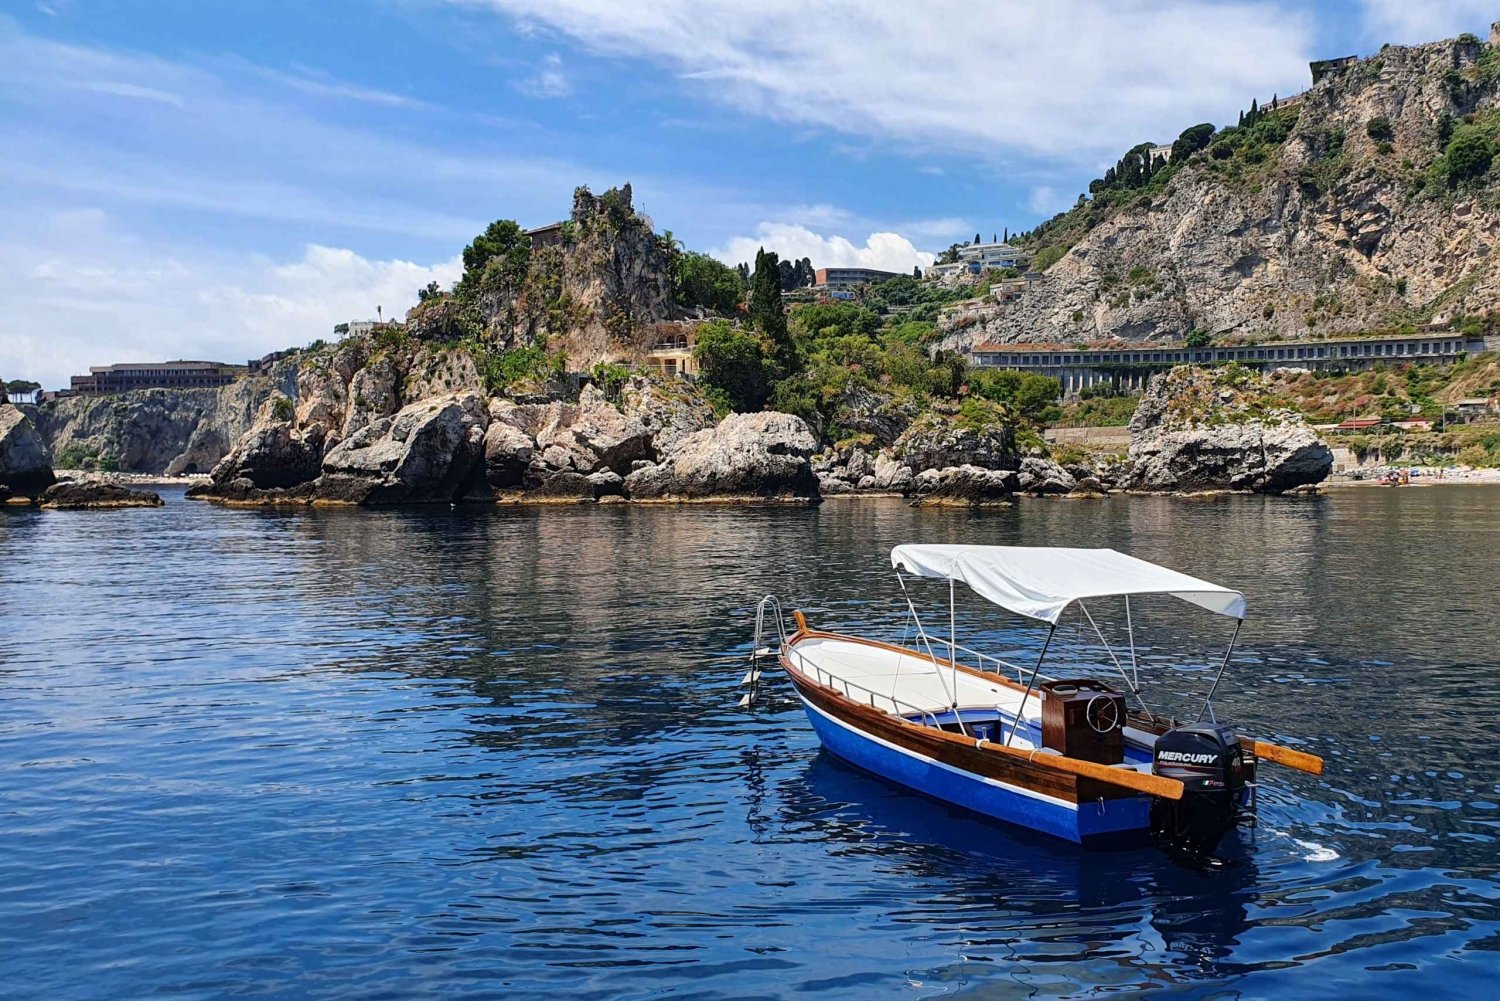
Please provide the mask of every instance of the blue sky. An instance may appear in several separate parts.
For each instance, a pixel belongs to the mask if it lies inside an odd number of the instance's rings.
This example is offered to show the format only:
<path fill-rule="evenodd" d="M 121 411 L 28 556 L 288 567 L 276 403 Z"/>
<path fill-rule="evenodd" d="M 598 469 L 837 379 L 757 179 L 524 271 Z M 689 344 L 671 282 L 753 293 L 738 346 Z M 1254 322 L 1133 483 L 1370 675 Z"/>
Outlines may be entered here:
<path fill-rule="evenodd" d="M 638 207 L 693 248 L 743 260 L 760 244 L 815 263 L 907 268 L 958 239 L 1029 226 L 1063 207 L 1135 141 L 1168 139 L 1193 122 L 1231 120 L 1250 100 L 1304 88 L 1307 60 L 1486 30 L 1499 11 L 1489 0 L 1413 3 L 1379 0 L 1309 3 L 1196 0 L 1056 0 L 1046 3 L 658 0 L 265 0 L 237 3 L 167 0 L 8 0 L 0 8 L 0 373 L 58 385 L 90 364 L 187 356 L 238 360 L 323 335 L 339 320 L 403 313 L 422 284 L 456 278 L 458 250 L 493 217 L 535 225 L 565 216 L 574 186 L 632 182 Z"/>

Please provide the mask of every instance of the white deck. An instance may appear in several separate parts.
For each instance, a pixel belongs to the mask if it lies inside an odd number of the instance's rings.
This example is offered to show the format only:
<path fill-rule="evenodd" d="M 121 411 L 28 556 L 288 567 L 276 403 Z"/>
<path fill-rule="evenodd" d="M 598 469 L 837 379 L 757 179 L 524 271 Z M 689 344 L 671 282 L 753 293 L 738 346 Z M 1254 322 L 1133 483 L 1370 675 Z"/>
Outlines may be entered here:
<path fill-rule="evenodd" d="M 846 639 L 814 637 L 795 643 L 788 658 L 808 676 L 842 692 L 844 681 L 849 684 L 848 697 L 868 704 L 873 693 L 875 707 L 905 715 L 920 711 L 946 712 L 956 703 L 962 708 L 1001 709 L 1013 715 L 1023 696 L 1016 689 L 949 668 L 939 668 L 927 656 L 901 652 Z M 1027 701 L 1026 716 L 1030 719 L 1040 718 L 1040 699 L 1035 691 Z"/>

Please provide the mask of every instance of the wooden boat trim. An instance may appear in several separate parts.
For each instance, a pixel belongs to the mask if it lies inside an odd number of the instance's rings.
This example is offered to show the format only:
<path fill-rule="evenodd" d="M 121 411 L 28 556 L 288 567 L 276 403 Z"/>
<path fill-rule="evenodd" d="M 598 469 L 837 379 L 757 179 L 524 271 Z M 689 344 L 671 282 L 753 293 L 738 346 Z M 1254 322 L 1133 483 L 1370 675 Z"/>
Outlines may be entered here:
<path fill-rule="evenodd" d="M 949 660 L 943 660 L 917 650 L 883 642 L 809 627 L 804 614 L 799 610 L 792 610 L 798 630 L 786 640 L 789 647 L 802 639 L 821 637 L 855 642 L 934 662 L 938 668 L 951 669 L 1021 692 L 1026 690 L 1025 686 L 1011 681 L 999 673 L 986 673 Z M 1315 755 L 1240 734 L 1239 738 L 1243 746 L 1260 759 L 1314 775 L 1321 775 L 1324 767 L 1323 759 Z M 1130 725 L 1160 735 L 1168 728 L 1159 721 L 1149 720 L 1132 711 Z"/>
<path fill-rule="evenodd" d="M 863 705 L 798 670 L 784 654 L 779 659 L 799 692 L 820 709 L 868 734 L 965 771 L 1075 803 L 1108 794 L 1085 787 L 1078 779 L 1174 800 L 1182 797 L 1184 789 L 1181 781 L 1044 752 L 1039 749 L 1014 748 L 913 723 L 897 715 Z M 787 644 L 819 634 L 808 630 L 800 630 Z"/>

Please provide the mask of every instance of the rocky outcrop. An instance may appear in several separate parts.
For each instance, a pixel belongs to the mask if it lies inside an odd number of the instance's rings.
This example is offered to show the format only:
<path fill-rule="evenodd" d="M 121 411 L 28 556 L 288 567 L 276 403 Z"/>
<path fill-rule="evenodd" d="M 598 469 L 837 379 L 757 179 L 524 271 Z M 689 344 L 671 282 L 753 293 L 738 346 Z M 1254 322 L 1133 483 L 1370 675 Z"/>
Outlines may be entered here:
<path fill-rule="evenodd" d="M 1078 478 L 1055 462 L 1046 458 L 1028 456 L 1021 460 L 1017 482 L 1019 491 L 1035 495 L 1050 495 L 1069 494 L 1079 489 Z"/>
<path fill-rule="evenodd" d="M 485 440 L 485 477 L 491 487 L 500 490 L 519 488 L 541 491 L 538 496 L 579 496 L 596 494 L 601 490 L 617 493 L 613 477 L 621 479 L 639 463 L 653 461 L 658 455 L 650 428 L 635 417 L 611 405 L 597 388 L 587 386 L 576 403 L 519 404 L 506 400 L 493 401 L 490 408 L 492 423 Z"/>
<path fill-rule="evenodd" d="M 47 489 L 40 499 L 40 508 L 57 510 L 94 510 L 139 507 L 159 507 L 163 505 L 161 497 L 153 491 L 132 490 L 116 483 L 102 480 L 76 480 L 56 483 Z"/>
<path fill-rule="evenodd" d="M 49 449 L 28 416 L 11 403 L 0 403 L 0 487 L 5 488 L 7 497 L 34 496 L 51 486 L 55 482 Z"/>
<path fill-rule="evenodd" d="M 1020 486 L 1019 477 L 1015 471 L 988 469 L 966 464 L 960 466 L 924 470 L 914 478 L 910 492 L 913 503 L 919 505 L 984 507 L 1007 503 Z"/>
<path fill-rule="evenodd" d="M 1018 301 L 944 317 L 945 347 L 964 347 L 987 341 L 1073 343 L 1118 337 L 1130 340 L 1182 337 L 1198 328 L 1217 336 L 1302 338 L 1375 329 L 1491 310 L 1500 302 L 1500 171 L 1494 168 L 1470 187 L 1453 187 L 1428 175 L 1444 152 L 1445 132 L 1472 120 L 1492 123 L 1500 108 L 1500 77 L 1492 69 L 1500 48 L 1458 39 L 1412 47 L 1390 46 L 1310 87 L 1296 108 L 1277 111 L 1286 130 L 1255 146 L 1257 158 L 1231 154 L 1232 137 L 1187 159 L 1162 191 L 1082 204 L 1038 238 L 1033 249 L 1056 245 L 1054 233 L 1083 234 Z"/>
<path fill-rule="evenodd" d="M 1321 482 L 1332 472 L 1333 454 L 1296 412 L 1277 406 L 1264 379 L 1243 370 L 1207 370 L 1181 367 L 1153 377 L 1132 420 L 1129 458 L 1133 464 L 1129 484 L 1135 490 L 1184 492 L 1212 490 L 1244 490 L 1274 494 Z"/>
<path fill-rule="evenodd" d="M 322 423 L 313 423 L 300 430 L 292 416 L 293 408 L 290 400 L 278 393 L 263 406 L 256 422 L 212 471 L 210 479 L 215 487 L 226 488 L 237 481 L 244 481 L 239 490 L 250 488 L 261 490 L 287 489 L 309 482 L 319 475 L 327 431 Z"/>
<path fill-rule="evenodd" d="M 681 440 L 694 433 L 714 425 L 716 421 L 712 407 L 695 384 L 679 380 L 662 381 L 634 375 L 621 389 L 621 410 L 627 416 L 639 422 L 651 434 L 654 445 L 659 452 L 672 451 Z"/>
<path fill-rule="evenodd" d="M 480 396 L 471 393 L 436 397 L 411 404 L 390 417 L 384 417 L 358 430 L 329 450 L 322 461 L 322 474 L 313 486 L 315 500 L 365 505 L 449 502 L 462 498 L 484 460 L 484 439 L 489 417 Z"/>
<path fill-rule="evenodd" d="M 1014 470 L 1019 467 L 1020 457 L 1016 447 L 1014 423 L 998 408 L 976 400 L 967 402 L 961 408 L 934 406 L 917 418 L 895 442 L 892 449 L 892 456 L 914 471 L 969 465 L 981 468 Z"/>
<path fill-rule="evenodd" d="M 486 338 L 505 349 L 543 343 L 566 350 L 570 361 L 584 369 L 600 360 L 634 357 L 655 338 L 654 325 L 680 315 L 673 299 L 670 272 L 671 250 L 667 242 L 653 231 L 651 221 L 635 212 L 629 183 L 596 196 L 583 187 L 576 189 L 569 219 L 521 255 L 493 259 L 468 290 Z M 418 305 L 418 327 L 441 326 L 452 306 L 438 296 Z"/>
<path fill-rule="evenodd" d="M 809 462 L 818 445 L 806 423 L 793 415 L 771 412 L 729 415 L 716 427 L 694 433 L 683 440 L 658 463 L 647 463 L 625 477 L 624 488 L 631 500 L 686 501 L 709 499 L 808 501 L 818 498 L 818 481 Z"/>

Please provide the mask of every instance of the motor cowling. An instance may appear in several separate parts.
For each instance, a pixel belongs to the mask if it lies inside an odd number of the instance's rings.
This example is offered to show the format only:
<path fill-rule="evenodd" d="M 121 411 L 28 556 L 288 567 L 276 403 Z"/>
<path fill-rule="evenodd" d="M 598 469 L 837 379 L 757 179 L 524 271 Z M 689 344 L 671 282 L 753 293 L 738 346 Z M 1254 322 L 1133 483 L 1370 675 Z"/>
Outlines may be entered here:
<path fill-rule="evenodd" d="M 1227 726 L 1206 724 L 1178 727 L 1158 737 L 1154 747 L 1153 773 L 1183 782 L 1184 794 L 1180 800 L 1154 799 L 1150 817 L 1153 837 L 1166 851 L 1202 862 L 1237 821 L 1245 780 L 1243 752 L 1236 734 Z"/>

